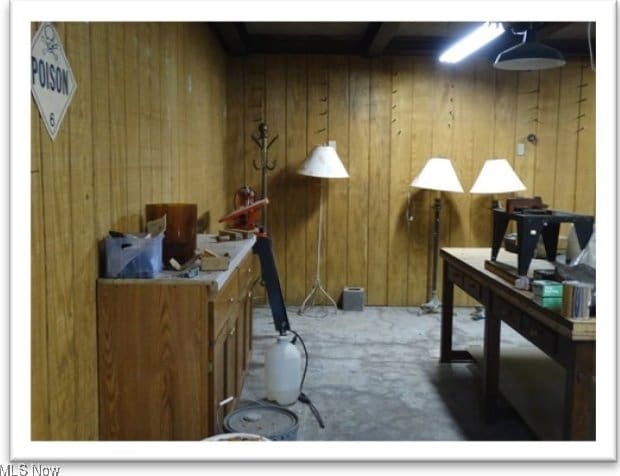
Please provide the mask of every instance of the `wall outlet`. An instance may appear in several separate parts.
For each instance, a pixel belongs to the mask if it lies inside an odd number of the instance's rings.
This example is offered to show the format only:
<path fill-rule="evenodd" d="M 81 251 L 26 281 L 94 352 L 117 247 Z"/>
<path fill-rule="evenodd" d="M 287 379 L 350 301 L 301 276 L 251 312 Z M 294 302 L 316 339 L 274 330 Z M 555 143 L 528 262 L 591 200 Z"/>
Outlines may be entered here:
<path fill-rule="evenodd" d="M 525 144 L 523 143 L 517 143 L 516 148 L 516 154 L 517 156 L 521 156 L 525 155 Z"/>
<path fill-rule="evenodd" d="M 334 140 L 329 140 L 328 143 L 328 145 L 336 150 L 336 141 Z"/>

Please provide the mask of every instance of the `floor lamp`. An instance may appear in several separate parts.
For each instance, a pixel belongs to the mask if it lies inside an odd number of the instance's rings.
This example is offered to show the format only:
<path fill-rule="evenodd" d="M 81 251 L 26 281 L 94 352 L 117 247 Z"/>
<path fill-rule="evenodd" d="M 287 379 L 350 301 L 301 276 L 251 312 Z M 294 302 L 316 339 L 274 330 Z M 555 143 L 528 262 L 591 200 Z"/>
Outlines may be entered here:
<path fill-rule="evenodd" d="M 482 168 L 469 193 L 480 194 L 488 194 L 493 195 L 498 194 L 509 193 L 526 190 L 526 187 L 517 175 L 507 160 L 502 158 L 498 159 L 490 159 L 485 161 Z M 472 315 L 472 319 L 485 319 L 485 310 L 484 306 L 478 306 Z M 491 207 L 493 209 L 499 207 L 499 202 L 493 196 Z"/>
<path fill-rule="evenodd" d="M 415 177 L 411 183 L 411 187 L 437 191 L 433 202 L 434 218 L 432 237 L 432 260 L 431 297 L 428 302 L 420 306 L 423 312 L 434 313 L 439 312 L 441 306 L 441 302 L 438 298 L 437 293 L 437 276 L 439 245 L 440 221 L 441 197 L 441 192 L 458 192 L 462 193 L 463 189 L 449 158 L 430 158 L 425 165 L 419 175 Z"/>
<path fill-rule="evenodd" d="M 329 146 L 316 146 L 312 151 L 310 155 L 302 164 L 298 171 L 299 174 L 321 179 L 320 184 L 319 219 L 317 237 L 317 252 L 316 275 L 314 284 L 310 292 L 303 302 L 299 310 L 299 314 L 303 314 L 307 309 L 309 304 L 314 303 L 310 299 L 321 293 L 326 296 L 337 310 L 337 305 L 334 300 L 323 287 L 320 280 L 320 262 L 323 216 L 324 179 L 335 178 L 349 178 L 349 175 L 333 147 Z"/>

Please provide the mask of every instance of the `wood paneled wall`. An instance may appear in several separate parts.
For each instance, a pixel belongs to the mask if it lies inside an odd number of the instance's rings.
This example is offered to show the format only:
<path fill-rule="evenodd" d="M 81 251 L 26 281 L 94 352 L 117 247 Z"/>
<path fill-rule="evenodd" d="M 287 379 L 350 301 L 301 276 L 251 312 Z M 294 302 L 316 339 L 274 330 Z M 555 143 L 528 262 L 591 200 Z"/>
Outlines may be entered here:
<path fill-rule="evenodd" d="M 230 209 L 222 177 L 229 173 L 224 154 L 226 99 L 226 58 L 217 41 L 204 25 L 196 23 L 96 23 L 60 23 L 56 25 L 77 82 L 77 90 L 56 139 L 52 142 L 41 120 L 35 102 L 31 103 L 32 149 L 32 439 L 98 439 L 95 281 L 99 274 L 98 243 L 110 229 L 136 232 L 143 230 L 145 204 L 153 202 L 196 202 L 208 229 L 217 230 L 215 220 Z M 39 25 L 32 25 L 33 36 Z"/>
<path fill-rule="evenodd" d="M 98 243 L 110 229 L 140 231 L 144 224 L 144 205 L 151 202 L 196 202 L 206 231 L 218 231 L 217 218 L 231 209 L 234 191 L 247 182 L 260 192 L 260 175 L 251 164 L 260 154 L 251 137 L 262 120 L 268 123 L 271 136 L 280 136 L 268 151 L 277 166 L 269 175 L 269 227 L 287 303 L 299 305 L 314 282 L 320 182 L 295 173 L 313 146 L 333 139 L 351 178 L 325 182 L 325 230 L 321 277 L 333 297 L 346 285 L 364 286 L 368 305 L 417 305 L 427 300 L 432 198 L 428 191 L 411 190 L 409 184 L 431 154 L 452 157 L 464 187 L 468 191 L 486 157 L 506 156 L 528 187 L 527 195 L 540 195 L 553 207 L 587 213 L 595 212 L 594 109 L 595 79 L 587 61 L 571 61 L 565 68 L 539 73 L 499 73 L 483 62 L 446 70 L 428 57 L 369 59 L 352 57 L 278 56 L 227 59 L 213 35 L 198 23 L 61 23 L 56 24 L 77 82 L 77 91 L 55 141 L 50 140 L 33 101 L 31 107 L 32 139 L 32 439 L 96 439 L 98 435 L 95 281 L 99 274 Z M 441 246 L 488 246 L 490 233 L 490 197 L 465 194 L 446 194 L 442 211 Z M 514 157 L 515 146 L 531 133 L 538 135 L 537 145 L 526 143 L 526 156 Z M 414 221 L 406 224 L 405 213 L 409 192 Z M 459 303 L 470 303 L 460 294 Z"/>
<path fill-rule="evenodd" d="M 587 59 L 571 59 L 564 68 L 535 72 L 496 71 L 484 60 L 454 67 L 445 67 L 429 57 L 399 57 L 375 59 L 317 56 L 256 56 L 229 60 L 227 149 L 230 161 L 245 160 L 227 182 L 231 192 L 245 182 L 260 192 L 260 174 L 250 164 L 260 153 L 251 139 L 261 121 L 267 121 L 271 136 L 280 136 L 269 150 L 269 158 L 278 164 L 269 175 L 269 197 L 268 222 L 287 303 L 299 305 L 313 284 L 316 268 L 316 237 L 318 221 L 319 180 L 298 175 L 296 170 L 314 146 L 335 139 L 339 156 L 352 177 L 326 181 L 324 247 L 321 264 L 321 277 L 331 295 L 337 298 L 346 284 L 365 287 L 367 305 L 419 305 L 428 299 L 431 260 L 432 192 L 408 187 L 430 156 L 450 156 L 467 193 L 486 159 L 506 157 L 528 188 L 521 196 L 540 195 L 552 208 L 595 214 L 595 78 Z M 441 214 L 441 246 L 491 246 L 491 197 L 483 195 L 444 193 Z M 409 193 L 414 220 L 407 224 L 405 217 Z M 525 156 L 515 156 L 516 143 L 525 143 Z M 461 293 L 457 294 L 457 304 L 473 304 Z M 528 134 L 536 134 L 536 143 L 527 142 Z"/>

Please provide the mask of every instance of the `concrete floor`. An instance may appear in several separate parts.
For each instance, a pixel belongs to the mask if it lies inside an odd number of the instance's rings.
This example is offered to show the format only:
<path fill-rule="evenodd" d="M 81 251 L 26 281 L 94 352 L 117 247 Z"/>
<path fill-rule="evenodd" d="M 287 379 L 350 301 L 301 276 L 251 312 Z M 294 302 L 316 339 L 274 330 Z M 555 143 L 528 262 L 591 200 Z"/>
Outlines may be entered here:
<path fill-rule="evenodd" d="M 417 308 L 381 307 L 367 307 L 361 312 L 344 311 L 324 308 L 311 308 L 310 315 L 298 316 L 296 307 L 288 309 L 288 316 L 292 329 L 301 335 L 309 352 L 309 363 L 303 390 L 313 402 L 326 425 L 322 430 L 307 405 L 299 402 L 287 407 L 298 415 L 299 421 L 297 441 L 386 441 L 533 440 L 538 439 L 511 406 L 501 400 L 499 420 L 490 424 L 484 423 L 480 410 L 480 382 L 478 368 L 475 363 L 439 364 L 440 314 L 419 314 Z M 240 406 L 263 400 L 266 395 L 263 363 L 265 351 L 275 340 L 276 333 L 269 308 L 260 306 L 255 309 L 252 359 L 240 401 Z M 471 319 L 471 308 L 459 308 L 455 313 L 453 342 L 456 349 L 481 347 L 484 321 Z M 502 346 L 525 348 L 530 345 L 507 326 L 502 326 Z"/>

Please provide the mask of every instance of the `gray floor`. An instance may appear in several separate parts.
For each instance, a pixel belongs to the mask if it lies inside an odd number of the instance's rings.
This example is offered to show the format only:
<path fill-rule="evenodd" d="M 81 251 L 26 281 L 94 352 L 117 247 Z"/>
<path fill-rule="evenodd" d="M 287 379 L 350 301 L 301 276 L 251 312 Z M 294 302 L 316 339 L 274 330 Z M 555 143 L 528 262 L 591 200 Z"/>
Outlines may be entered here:
<path fill-rule="evenodd" d="M 480 410 L 480 383 L 478 369 L 475 363 L 439 364 L 440 314 L 419 314 L 417 308 L 380 307 L 366 307 L 363 312 L 350 312 L 312 308 L 310 315 L 299 316 L 296 308 L 289 308 L 288 315 L 291 327 L 301 335 L 309 352 L 309 363 L 303 389 L 315 405 L 325 423 L 325 428 L 321 429 L 308 406 L 299 402 L 289 407 L 299 418 L 297 440 L 348 441 L 447 441 L 470 440 L 531 440 L 537 438 L 511 406 L 501 400 L 499 420 L 490 424 L 484 423 Z M 255 309 L 252 359 L 240 401 L 241 406 L 265 399 L 264 366 L 264 352 L 275 340 L 276 335 L 269 307 L 259 307 Z M 484 321 L 471 319 L 471 308 L 456 309 L 453 341 L 456 348 L 481 347 Z M 508 327 L 502 327 L 502 346 L 527 347 L 528 343 Z"/>

